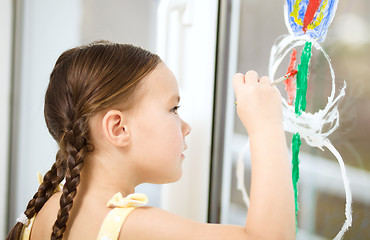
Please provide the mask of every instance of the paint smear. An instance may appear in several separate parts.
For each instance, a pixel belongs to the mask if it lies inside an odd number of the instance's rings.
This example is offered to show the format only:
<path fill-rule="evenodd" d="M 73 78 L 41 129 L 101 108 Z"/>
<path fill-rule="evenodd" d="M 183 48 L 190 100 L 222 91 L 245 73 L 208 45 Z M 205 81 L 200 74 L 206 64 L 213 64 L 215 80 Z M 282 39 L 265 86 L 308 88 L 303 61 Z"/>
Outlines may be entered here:
<path fill-rule="evenodd" d="M 298 191 L 299 171 L 299 159 L 298 157 L 300 149 L 301 143 L 301 141 L 299 133 L 297 133 L 293 135 L 292 142 L 292 178 L 294 191 L 295 203 L 295 207 L 296 225 L 297 228 L 297 215 L 299 210 L 298 199 Z"/>
<path fill-rule="evenodd" d="M 295 112 L 295 108 L 287 104 L 286 98 L 281 98 L 283 110 L 283 118 L 284 130 L 294 134 L 299 133 L 299 139 L 304 139 L 307 144 L 312 147 L 316 147 L 322 150 L 326 147 L 336 158 L 340 166 L 345 193 L 346 200 L 345 205 L 345 220 L 341 229 L 334 238 L 334 240 L 340 240 L 348 229 L 352 224 L 352 210 L 351 206 L 352 200 L 352 196 L 343 160 L 340 154 L 331 143 L 328 138 L 339 126 L 339 121 L 338 102 L 345 96 L 346 82 L 343 82 L 343 86 L 336 95 L 335 78 L 335 74 L 329 57 L 317 41 L 306 35 L 296 36 L 290 34 L 279 37 L 271 49 L 269 65 L 269 78 L 274 79 L 277 70 L 281 63 L 288 53 L 292 51 L 296 47 L 304 45 L 307 41 L 311 41 L 313 46 L 323 54 L 328 64 L 330 72 L 332 87 L 331 93 L 329 97 L 326 106 L 314 113 L 302 112 L 298 118 Z M 237 174 L 238 189 L 242 191 L 244 200 L 247 206 L 249 206 L 249 199 L 244 184 L 244 165 L 243 158 L 248 152 L 249 141 L 247 142 L 239 155 L 237 167 Z"/>
<path fill-rule="evenodd" d="M 311 55 L 311 51 L 312 43 L 310 42 L 306 42 L 303 50 L 301 56 L 301 62 L 298 66 L 297 85 L 296 94 L 295 111 L 298 118 L 306 108 L 306 101 L 307 85 Z M 298 158 L 300 146 L 301 146 L 300 134 L 298 132 L 294 134 L 292 141 L 292 152 L 293 156 L 292 161 L 292 178 L 294 190 L 295 204 L 296 226 L 297 227 L 298 201 L 298 188 L 297 188 L 299 177 L 299 158 Z"/>
<path fill-rule="evenodd" d="M 284 82 L 285 86 L 285 90 L 287 91 L 288 97 L 288 104 L 291 105 L 293 104 L 293 101 L 295 97 L 296 85 L 294 80 L 295 80 L 294 76 L 297 72 L 298 71 L 294 70 L 295 66 L 296 62 L 296 56 L 297 52 L 296 49 L 293 49 L 291 56 L 289 65 L 288 67 L 287 74 L 290 74 L 291 76 L 287 78 Z M 292 75 L 293 71 L 295 71 L 294 75 L 293 73 Z"/>
<path fill-rule="evenodd" d="M 327 31 L 334 17 L 337 8 L 338 0 L 286 0 L 286 4 L 284 6 L 284 12 L 285 22 L 290 34 L 297 36 L 301 36 L 305 35 L 319 42 L 325 41 Z"/>
<path fill-rule="evenodd" d="M 312 43 L 310 42 L 306 42 L 303 50 L 301 56 L 301 62 L 298 66 L 298 71 L 296 84 L 297 84 L 296 96 L 295 105 L 295 112 L 298 116 L 301 115 L 302 111 L 305 111 L 307 103 L 306 98 L 307 89 L 307 85 L 309 74 L 309 70 L 311 55 L 311 51 Z"/>
<path fill-rule="evenodd" d="M 306 33 L 308 25 L 312 22 L 313 22 L 315 14 L 319 8 L 320 4 L 321 4 L 321 0 L 309 0 L 309 1 L 305 14 L 303 24 L 303 28 L 304 33 Z"/>
<path fill-rule="evenodd" d="M 352 195 L 350 190 L 349 181 L 347 176 L 344 162 L 340 154 L 327 138 L 324 143 L 324 146 L 330 150 L 332 154 L 336 157 L 340 166 L 341 173 L 344 186 L 345 190 L 346 201 L 345 206 L 345 216 L 346 218 L 344 223 L 341 229 L 338 233 L 334 238 L 333 240 L 338 240 L 342 239 L 343 236 L 346 231 L 351 227 L 352 223 L 352 211 L 351 207 L 352 199 Z"/>
<path fill-rule="evenodd" d="M 330 96 L 328 97 L 328 101 L 325 107 L 313 113 L 305 112 L 303 110 L 298 118 L 294 107 L 289 105 L 286 100 L 282 97 L 283 115 L 283 122 L 285 131 L 295 134 L 295 133 L 299 133 L 301 139 L 304 139 L 307 144 L 312 147 L 316 147 L 322 150 L 326 147 L 335 157 L 340 165 L 346 198 L 345 209 L 345 215 L 346 219 L 343 224 L 342 228 L 334 238 L 336 240 L 341 239 L 344 234 L 352 224 L 352 214 L 351 209 L 352 197 L 348 179 L 346 173 L 343 160 L 339 153 L 330 142 L 328 138 L 339 126 L 339 119 L 338 102 L 345 96 L 346 82 L 343 82 L 343 87 L 336 94 L 335 74 L 328 54 L 324 51 L 319 42 L 306 35 L 299 36 L 289 35 L 279 37 L 271 49 L 269 65 L 269 75 L 270 79 L 274 79 L 277 70 L 285 57 L 295 48 L 299 46 L 305 45 L 307 41 L 311 41 L 313 46 L 323 54 L 329 67 L 331 79 L 332 87 Z"/>

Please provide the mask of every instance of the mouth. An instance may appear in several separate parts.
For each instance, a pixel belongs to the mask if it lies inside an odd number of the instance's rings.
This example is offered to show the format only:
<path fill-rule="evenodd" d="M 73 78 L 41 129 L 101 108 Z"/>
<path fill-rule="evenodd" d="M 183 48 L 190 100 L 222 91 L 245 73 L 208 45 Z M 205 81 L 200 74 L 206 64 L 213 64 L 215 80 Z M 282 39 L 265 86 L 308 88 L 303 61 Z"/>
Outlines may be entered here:
<path fill-rule="evenodd" d="M 188 149 L 188 147 L 186 143 L 184 143 L 184 148 L 181 154 L 181 159 L 184 159 L 185 157 L 184 153 L 182 153 Z"/>
<path fill-rule="evenodd" d="M 188 148 L 187 144 L 185 142 L 183 151 L 187 150 Z"/>

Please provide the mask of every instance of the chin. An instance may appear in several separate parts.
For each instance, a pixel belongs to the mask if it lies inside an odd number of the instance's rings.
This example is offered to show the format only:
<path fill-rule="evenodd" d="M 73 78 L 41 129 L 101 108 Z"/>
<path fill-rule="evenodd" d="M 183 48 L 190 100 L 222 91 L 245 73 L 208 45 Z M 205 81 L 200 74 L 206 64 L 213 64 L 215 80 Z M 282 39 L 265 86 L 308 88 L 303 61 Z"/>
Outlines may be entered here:
<path fill-rule="evenodd" d="M 157 184 L 165 184 L 172 183 L 176 182 L 180 180 L 182 176 L 182 171 L 180 170 L 176 175 L 168 176 L 163 176 L 163 177 L 152 182 L 150 183 Z"/>
<path fill-rule="evenodd" d="M 180 180 L 182 176 L 182 173 L 180 173 L 179 176 L 178 176 L 167 183 L 172 183 L 176 182 Z"/>

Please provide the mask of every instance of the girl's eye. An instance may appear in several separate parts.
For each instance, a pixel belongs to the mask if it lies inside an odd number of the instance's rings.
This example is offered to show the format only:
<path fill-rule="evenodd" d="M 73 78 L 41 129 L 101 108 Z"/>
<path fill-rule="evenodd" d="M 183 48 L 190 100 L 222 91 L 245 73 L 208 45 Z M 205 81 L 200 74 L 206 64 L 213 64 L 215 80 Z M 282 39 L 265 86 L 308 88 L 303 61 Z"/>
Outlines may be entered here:
<path fill-rule="evenodd" d="M 174 107 L 171 109 L 171 113 L 172 112 L 176 114 L 178 113 L 178 110 L 180 106 L 179 105 Z"/>

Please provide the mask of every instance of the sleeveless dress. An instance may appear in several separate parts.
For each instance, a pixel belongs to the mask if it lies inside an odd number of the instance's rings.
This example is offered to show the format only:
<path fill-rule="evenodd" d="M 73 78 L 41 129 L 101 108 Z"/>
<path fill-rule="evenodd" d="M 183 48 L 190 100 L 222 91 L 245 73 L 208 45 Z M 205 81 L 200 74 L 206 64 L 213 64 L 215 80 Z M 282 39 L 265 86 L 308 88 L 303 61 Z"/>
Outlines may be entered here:
<path fill-rule="evenodd" d="M 106 206 L 113 209 L 109 211 L 102 224 L 98 235 L 96 240 L 117 240 L 123 224 L 128 215 L 136 208 L 145 205 L 148 201 L 146 194 L 136 193 L 131 194 L 124 198 L 120 192 L 118 192 L 109 200 Z M 20 239 L 23 240 L 29 240 L 32 227 L 36 215 L 30 219 L 28 225 L 23 227 Z M 61 191 L 61 185 L 59 185 L 56 191 Z M 39 176 L 39 183 L 40 181 L 40 174 Z M 41 181 L 42 183 L 42 176 Z"/>

